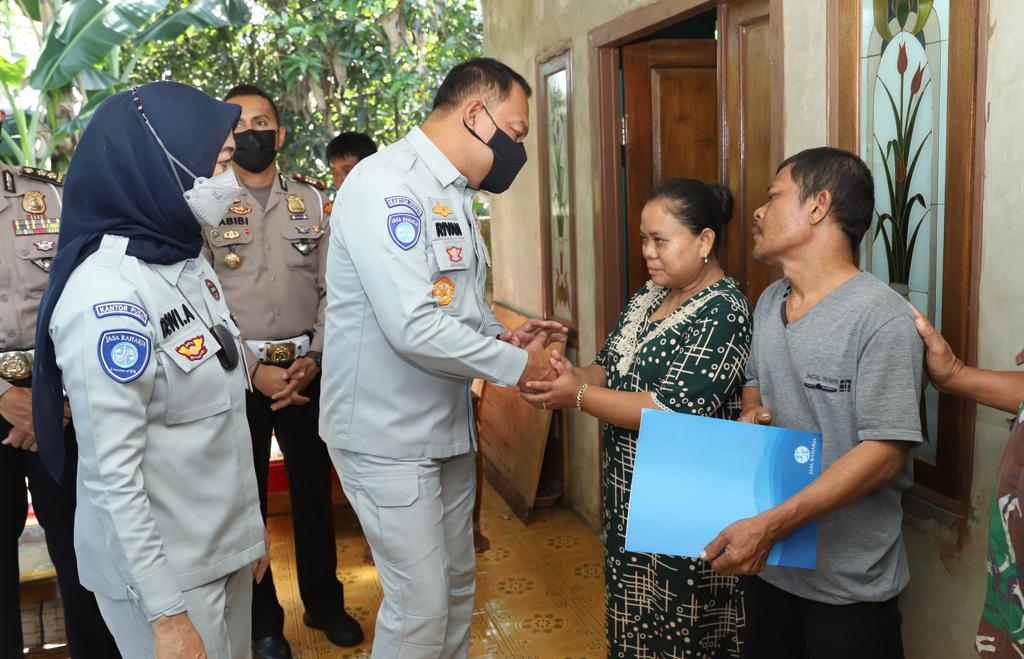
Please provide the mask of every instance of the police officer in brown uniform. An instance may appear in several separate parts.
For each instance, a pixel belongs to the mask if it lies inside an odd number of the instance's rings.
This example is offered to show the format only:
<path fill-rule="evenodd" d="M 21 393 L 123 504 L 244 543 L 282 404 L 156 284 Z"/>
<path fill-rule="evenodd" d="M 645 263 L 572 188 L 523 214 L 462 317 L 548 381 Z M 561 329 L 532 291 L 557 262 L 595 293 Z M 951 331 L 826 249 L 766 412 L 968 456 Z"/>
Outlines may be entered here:
<path fill-rule="evenodd" d="M 67 431 L 67 461 L 62 484 L 55 481 L 45 468 L 35 448 L 31 408 L 31 370 L 37 313 L 57 244 L 60 224 L 62 174 L 29 167 L 15 168 L 0 164 L 0 349 L 0 531 L 0 657 L 22 657 L 23 641 L 20 615 L 18 541 L 25 526 L 28 509 L 26 478 L 32 495 L 33 508 L 45 534 L 48 551 L 56 571 L 64 607 L 66 636 L 72 658 L 105 659 L 120 656 L 97 608 L 94 596 L 80 585 L 74 550 L 75 472 L 77 457 L 71 426 Z"/>
<path fill-rule="evenodd" d="M 332 642 L 343 647 L 357 645 L 364 638 L 357 622 L 345 612 L 343 588 L 336 575 L 337 564 L 330 490 L 331 461 L 318 433 L 320 355 L 322 351 L 325 298 L 324 278 L 329 215 L 323 211 L 328 198 L 302 176 L 287 177 L 277 170 L 276 157 L 286 135 L 274 103 L 262 90 L 249 84 L 233 88 L 224 99 L 243 108 L 235 134 L 234 171 L 244 190 L 217 228 L 205 230 L 206 255 L 220 277 L 226 298 L 245 339 L 255 391 L 247 396 L 247 414 L 252 436 L 262 511 L 266 515 L 267 476 L 272 432 L 282 449 L 290 488 L 299 590 L 305 609 L 304 624 L 324 631 Z M 283 634 L 284 614 L 277 597 L 271 570 L 255 588 L 253 600 L 253 648 L 256 657 L 291 657 L 290 647 Z"/>

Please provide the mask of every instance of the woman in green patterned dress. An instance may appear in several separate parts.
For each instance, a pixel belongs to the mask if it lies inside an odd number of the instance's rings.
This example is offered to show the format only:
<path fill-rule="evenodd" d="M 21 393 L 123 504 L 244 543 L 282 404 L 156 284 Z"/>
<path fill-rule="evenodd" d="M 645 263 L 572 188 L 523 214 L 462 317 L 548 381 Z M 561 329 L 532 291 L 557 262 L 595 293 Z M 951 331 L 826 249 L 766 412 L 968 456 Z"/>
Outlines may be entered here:
<path fill-rule="evenodd" d="M 672 179 L 651 193 L 641 215 L 641 245 L 651 279 L 631 298 L 593 364 L 576 370 L 561 354 L 551 360 L 558 377 L 554 381 L 528 383 L 523 397 L 538 407 L 550 409 L 576 408 L 604 422 L 604 524 L 606 555 L 606 619 L 609 658 L 717 658 L 738 656 L 744 615 L 741 590 L 735 577 L 721 577 L 700 559 L 625 551 L 624 541 L 637 436 L 642 410 L 653 408 L 733 420 L 739 413 L 741 376 L 751 341 L 751 308 L 748 300 L 721 268 L 715 254 L 717 240 L 731 215 L 732 198 L 727 188 L 690 179 Z"/>

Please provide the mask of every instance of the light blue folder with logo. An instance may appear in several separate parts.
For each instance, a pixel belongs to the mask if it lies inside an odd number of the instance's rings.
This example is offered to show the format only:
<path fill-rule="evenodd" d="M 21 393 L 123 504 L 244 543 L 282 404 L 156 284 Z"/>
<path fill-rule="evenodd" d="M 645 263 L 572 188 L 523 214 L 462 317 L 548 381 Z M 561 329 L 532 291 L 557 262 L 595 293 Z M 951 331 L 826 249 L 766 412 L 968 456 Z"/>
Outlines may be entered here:
<path fill-rule="evenodd" d="M 817 433 L 735 422 L 657 410 L 645 410 L 642 417 L 631 489 L 625 548 L 630 551 L 697 557 L 718 533 L 735 521 L 753 516 L 781 503 L 813 481 L 820 473 L 822 437 Z M 771 565 L 814 569 L 816 562 L 816 522 L 810 522 L 774 544 L 766 562 Z"/>

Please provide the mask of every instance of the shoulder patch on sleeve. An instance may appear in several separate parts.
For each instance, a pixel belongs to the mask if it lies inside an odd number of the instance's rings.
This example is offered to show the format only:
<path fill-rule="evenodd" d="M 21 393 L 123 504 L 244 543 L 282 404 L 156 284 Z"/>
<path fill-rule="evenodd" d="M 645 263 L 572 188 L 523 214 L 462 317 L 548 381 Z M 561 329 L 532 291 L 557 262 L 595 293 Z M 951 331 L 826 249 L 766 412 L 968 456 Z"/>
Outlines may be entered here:
<path fill-rule="evenodd" d="M 423 213 L 422 207 L 413 199 L 407 196 L 401 195 L 386 197 L 385 200 L 386 205 L 390 208 L 395 208 L 404 207 L 409 209 L 418 217 L 422 217 Z"/>
<path fill-rule="evenodd" d="M 422 221 L 423 209 L 417 202 L 408 196 L 399 195 L 384 198 L 385 204 L 391 209 L 405 209 L 405 211 L 389 214 L 387 220 L 388 232 L 393 242 L 401 249 L 407 251 L 416 245 L 422 232 Z"/>
<path fill-rule="evenodd" d="M 389 215 L 387 220 L 388 226 L 388 231 L 391 238 L 396 245 L 403 250 L 407 251 L 416 245 L 419 239 L 422 229 L 422 221 L 418 216 L 407 213 L 394 213 Z"/>
<path fill-rule="evenodd" d="M 112 316 L 127 316 L 135 319 L 144 326 L 148 324 L 149 317 L 147 312 L 140 306 L 130 302 L 124 301 L 108 301 L 93 305 L 93 309 L 96 317 L 101 318 Z"/>
<path fill-rule="evenodd" d="M 140 377 L 147 367 L 150 359 L 151 343 L 149 337 L 135 331 L 124 329 L 104 331 L 99 338 L 97 347 L 100 364 L 104 372 L 114 381 L 123 384 L 131 382 Z"/>

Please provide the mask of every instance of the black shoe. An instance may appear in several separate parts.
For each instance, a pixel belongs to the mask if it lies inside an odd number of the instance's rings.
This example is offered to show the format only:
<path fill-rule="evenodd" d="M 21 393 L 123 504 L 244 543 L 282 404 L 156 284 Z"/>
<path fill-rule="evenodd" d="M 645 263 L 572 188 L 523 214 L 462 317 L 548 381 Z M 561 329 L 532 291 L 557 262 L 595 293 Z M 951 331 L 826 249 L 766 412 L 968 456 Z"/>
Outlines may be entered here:
<path fill-rule="evenodd" d="M 276 635 L 263 638 L 253 642 L 253 655 L 254 659 L 292 659 L 292 654 L 289 643 L 283 635 Z"/>
<path fill-rule="evenodd" d="M 364 635 L 357 621 L 348 614 L 343 608 L 336 613 L 332 612 L 329 616 L 315 616 L 307 611 L 303 615 L 303 623 L 308 627 L 324 631 L 331 643 L 341 647 L 352 647 L 360 644 L 364 640 Z"/>

